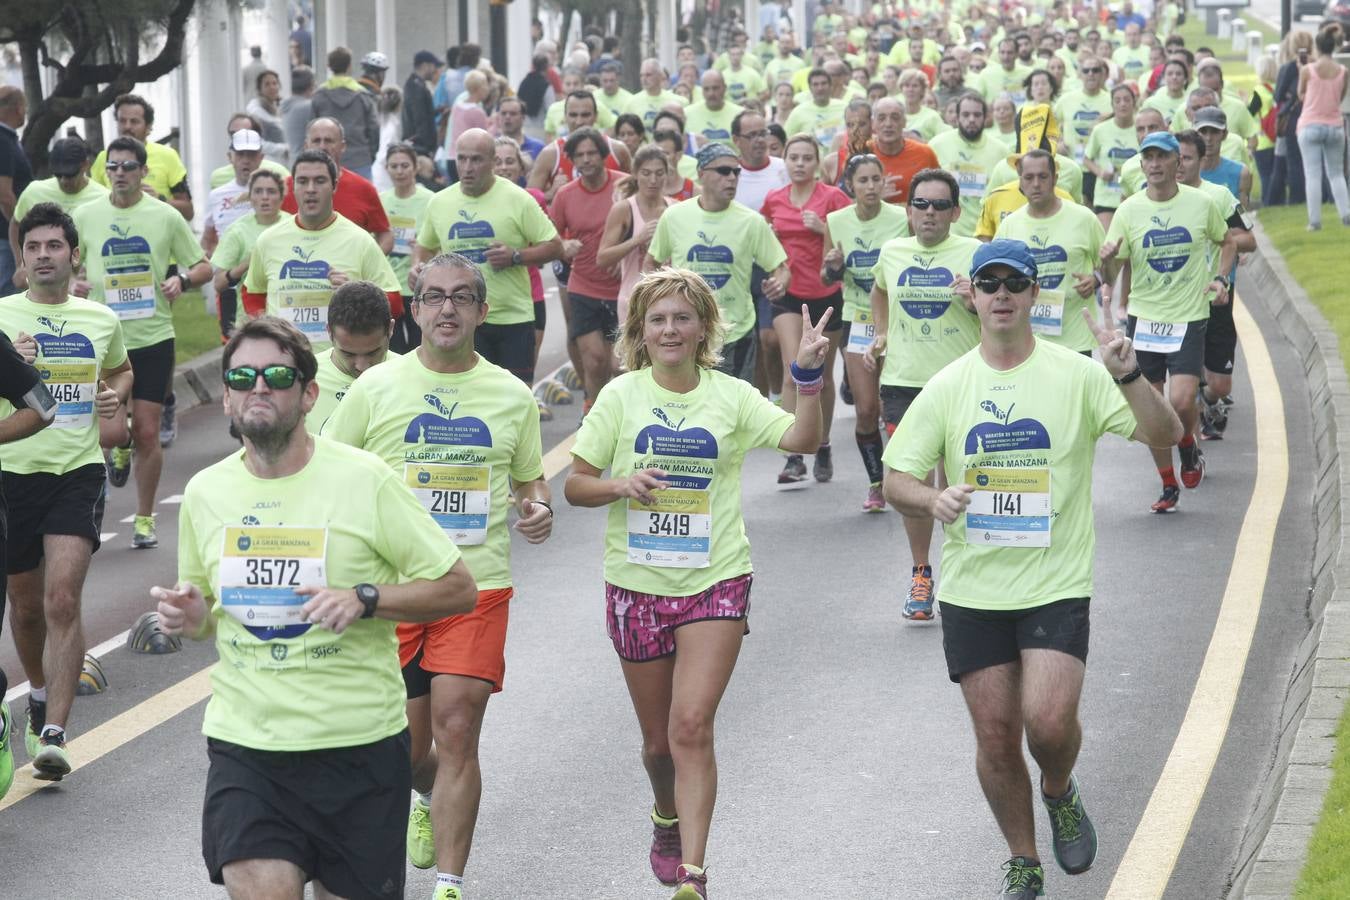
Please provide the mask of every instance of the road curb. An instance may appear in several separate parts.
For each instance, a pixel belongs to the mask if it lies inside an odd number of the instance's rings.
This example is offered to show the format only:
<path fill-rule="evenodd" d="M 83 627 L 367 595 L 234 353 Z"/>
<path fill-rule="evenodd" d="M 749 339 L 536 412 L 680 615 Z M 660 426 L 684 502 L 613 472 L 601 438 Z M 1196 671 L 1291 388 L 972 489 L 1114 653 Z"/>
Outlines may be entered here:
<path fill-rule="evenodd" d="M 219 402 L 222 394 L 221 363 L 223 349 L 221 345 L 187 362 L 176 367 L 174 381 L 174 392 L 178 409 L 187 409 Z"/>
<path fill-rule="evenodd" d="M 1249 900 L 1273 900 L 1291 897 L 1308 854 L 1308 845 L 1331 780 L 1336 726 L 1350 693 L 1350 553 L 1345 552 L 1350 504 L 1343 503 L 1344 491 L 1350 487 L 1350 388 L 1335 332 L 1304 292 L 1259 224 L 1254 229 L 1259 249 L 1244 264 L 1242 300 L 1268 310 L 1299 355 L 1308 383 L 1317 474 L 1314 489 L 1315 542 L 1306 612 L 1310 630 L 1297 650 L 1280 716 L 1279 741 L 1240 846 L 1229 896 Z"/>

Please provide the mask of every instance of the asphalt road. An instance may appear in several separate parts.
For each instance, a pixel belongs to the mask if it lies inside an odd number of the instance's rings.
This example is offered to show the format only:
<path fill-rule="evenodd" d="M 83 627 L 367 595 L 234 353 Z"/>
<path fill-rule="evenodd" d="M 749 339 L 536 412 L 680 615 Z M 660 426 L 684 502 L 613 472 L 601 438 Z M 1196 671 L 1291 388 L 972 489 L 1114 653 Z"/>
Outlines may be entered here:
<path fill-rule="evenodd" d="M 720 898 L 965 898 L 994 896 L 1005 851 L 973 774 L 973 740 L 958 689 L 945 676 L 938 626 L 905 624 L 898 615 L 910 567 L 900 517 L 859 513 L 866 483 L 851 438 L 853 409 L 840 405 L 834 429 L 835 482 L 782 493 L 773 482 L 782 461 L 770 451 L 752 454 L 744 469 L 745 512 L 756 568 L 752 629 L 718 719 L 720 791 L 709 856 L 712 893 Z M 634 898 L 668 896 L 647 871 L 649 791 L 641 768 L 637 727 L 604 629 L 601 563 L 603 512 L 559 506 L 558 523 L 547 545 L 513 547 L 517 592 L 509 640 L 506 690 L 491 703 L 482 745 L 485 791 L 468 883 L 474 900 L 545 897 Z M 1103 898 L 1168 756 L 1211 636 L 1244 510 L 1256 489 L 1252 392 L 1240 359 L 1229 439 L 1205 445 L 1210 474 L 1171 517 L 1149 515 L 1158 483 L 1145 450 L 1109 436 L 1100 446 L 1094 488 L 1098 535 L 1094 632 L 1082 710 L 1086 733 L 1077 773 L 1102 843 L 1095 869 L 1076 879 L 1048 870 L 1048 897 Z M 27 897 L 223 897 L 207 883 L 199 849 L 201 796 L 206 766 L 200 703 L 75 772 L 68 780 L 0 811 L 0 894 Z M 1310 577 L 1312 460 L 1307 403 L 1295 352 L 1256 309 L 1281 381 L 1291 455 L 1291 478 L 1256 637 L 1224 748 L 1169 885 L 1168 898 L 1222 897 L 1259 781 L 1270 764 L 1287 673 L 1307 623 L 1303 614 Z M 97 556 L 85 598 L 89 646 L 120 632 L 150 605 L 147 587 L 173 579 L 176 506 L 161 504 L 160 550 L 129 550 L 131 494 L 114 491 L 104 531 L 119 532 Z M 113 687 L 76 704 L 74 733 L 85 733 L 212 662 L 212 647 L 189 644 L 180 654 L 148 658 L 117 649 L 103 659 Z M 162 494 L 176 494 L 193 471 L 231 450 L 216 408 L 182 414 L 179 441 L 169 453 Z M 576 426 L 575 405 L 544 426 L 546 450 Z M 429 896 L 433 876 L 410 869 L 409 896 Z M 0 654 L 13 683 L 23 679 L 6 636 Z M 1043 817 L 1038 814 L 1043 859 L 1052 860 Z"/>

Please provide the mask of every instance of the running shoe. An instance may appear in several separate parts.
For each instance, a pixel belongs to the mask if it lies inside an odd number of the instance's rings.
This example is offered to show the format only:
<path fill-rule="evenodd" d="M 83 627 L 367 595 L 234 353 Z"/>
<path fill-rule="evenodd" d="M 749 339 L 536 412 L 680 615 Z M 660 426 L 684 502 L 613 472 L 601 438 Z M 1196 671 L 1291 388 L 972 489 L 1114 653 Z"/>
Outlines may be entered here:
<path fill-rule="evenodd" d="M 867 496 L 862 505 L 863 511 L 867 513 L 880 513 L 885 512 L 886 506 L 882 490 L 882 485 L 879 483 L 869 485 Z"/>
<path fill-rule="evenodd" d="M 45 781 L 59 781 L 71 771 L 71 764 L 65 748 L 66 743 L 64 732 L 53 733 L 49 732 L 40 738 L 40 746 L 32 761 L 35 779 Z"/>
<path fill-rule="evenodd" d="M 436 887 L 432 900 L 462 900 L 462 888 L 453 885 L 441 884 Z"/>
<path fill-rule="evenodd" d="M 930 567 L 914 567 L 911 583 L 902 614 L 904 618 L 915 621 L 930 621 L 934 618 L 933 580 Z"/>
<path fill-rule="evenodd" d="M 429 806 L 419 797 L 412 805 L 408 823 L 406 840 L 408 857 L 413 866 L 420 869 L 427 869 L 436 865 L 436 858 L 433 826 Z"/>
<path fill-rule="evenodd" d="M 805 480 L 807 472 L 802 455 L 798 454 L 791 454 L 787 458 L 784 468 L 778 477 L 778 484 L 783 485 L 800 483 Z"/>
<path fill-rule="evenodd" d="M 132 540 L 132 547 L 138 549 L 144 549 L 157 548 L 158 542 L 154 516 L 147 516 L 135 515 Z"/>
<path fill-rule="evenodd" d="M 814 458 L 813 467 L 813 476 L 816 481 L 822 483 L 828 482 L 832 479 L 833 471 L 831 448 L 828 444 L 819 446 Z"/>
<path fill-rule="evenodd" d="M 1190 447 L 1179 447 L 1181 462 L 1180 476 L 1181 482 L 1187 489 L 1196 489 L 1203 480 L 1205 473 L 1205 463 L 1204 456 L 1198 445 L 1194 441 Z"/>
<path fill-rule="evenodd" d="M 1205 440 L 1222 440 L 1228 423 L 1228 409 L 1220 401 L 1213 404 L 1202 403 L 1200 422 L 1200 428 L 1201 438 Z"/>
<path fill-rule="evenodd" d="M 854 405 L 854 396 L 846 374 L 840 385 L 840 396 L 843 403 L 850 406 Z"/>
<path fill-rule="evenodd" d="M 1097 852 L 1097 838 L 1094 826 L 1086 813 L 1075 777 L 1071 775 L 1069 791 L 1062 798 L 1051 798 L 1042 794 L 1042 800 L 1049 814 L 1055 858 L 1062 870 L 1071 875 L 1081 874 L 1091 868 Z"/>
<path fill-rule="evenodd" d="M 11 715 L 7 703 L 0 697 L 0 798 L 4 797 L 12 785 L 14 773 L 14 766 L 11 745 Z"/>
<path fill-rule="evenodd" d="M 176 396 L 171 392 L 162 408 L 160 432 L 160 444 L 162 448 L 169 448 L 177 437 L 176 418 Z"/>
<path fill-rule="evenodd" d="M 677 870 L 678 888 L 671 900 L 705 900 L 708 896 L 706 886 L 707 878 L 706 869 L 686 864 L 681 864 Z"/>
<path fill-rule="evenodd" d="M 650 853 L 650 863 L 653 874 L 662 885 L 675 886 L 678 882 L 678 871 L 682 857 L 682 847 L 678 819 L 659 819 L 654 808 L 651 814 L 653 825 L 653 835 Z M 672 823 L 667 826 L 664 822 Z"/>
<path fill-rule="evenodd" d="M 33 758 L 37 755 L 39 748 L 39 737 L 41 730 L 45 727 L 46 701 L 35 701 L 30 697 L 28 702 L 27 719 L 24 736 L 25 748 L 29 758 Z"/>
<path fill-rule="evenodd" d="M 1022 857 L 1013 857 L 1003 865 L 1004 873 L 1001 898 L 1005 900 L 1033 900 L 1044 895 L 1044 872 L 1039 862 Z"/>
<path fill-rule="evenodd" d="M 1229 395 L 1225 395 L 1219 399 L 1219 403 L 1226 407 L 1231 407 L 1236 404 L 1230 393 Z"/>
<path fill-rule="evenodd" d="M 1158 500 L 1151 507 L 1152 512 L 1157 513 L 1168 513 L 1174 510 L 1178 505 L 1180 494 L 1180 488 L 1176 485 L 1164 485 L 1162 492 Z"/>
<path fill-rule="evenodd" d="M 110 458 L 107 464 L 108 481 L 115 487 L 123 487 L 127 482 L 131 471 L 132 451 L 131 445 L 124 447 L 113 447 L 110 452 Z"/>
<path fill-rule="evenodd" d="M 540 421 L 552 421 L 554 417 L 550 407 L 542 401 L 537 401 L 537 405 Z"/>

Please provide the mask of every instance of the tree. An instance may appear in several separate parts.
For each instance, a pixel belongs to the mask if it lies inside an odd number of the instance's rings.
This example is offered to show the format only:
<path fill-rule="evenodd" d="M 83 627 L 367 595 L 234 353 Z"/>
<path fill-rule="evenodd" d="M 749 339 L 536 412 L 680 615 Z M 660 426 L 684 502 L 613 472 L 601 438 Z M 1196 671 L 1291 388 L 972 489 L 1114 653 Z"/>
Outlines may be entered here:
<path fill-rule="evenodd" d="M 117 96 L 132 91 L 137 83 L 153 82 L 177 68 L 182 61 L 186 27 L 196 0 L 72 0 L 60 3 L 5 3 L 9 10 L 0 25 L 0 43 L 18 43 L 29 115 L 22 143 L 37 172 L 46 175 L 48 146 L 63 124 L 72 118 L 93 118 L 112 105 Z M 152 59 L 140 61 L 148 38 L 163 35 L 164 45 Z M 44 95 L 41 76 L 44 66 L 58 73 L 51 93 Z"/>

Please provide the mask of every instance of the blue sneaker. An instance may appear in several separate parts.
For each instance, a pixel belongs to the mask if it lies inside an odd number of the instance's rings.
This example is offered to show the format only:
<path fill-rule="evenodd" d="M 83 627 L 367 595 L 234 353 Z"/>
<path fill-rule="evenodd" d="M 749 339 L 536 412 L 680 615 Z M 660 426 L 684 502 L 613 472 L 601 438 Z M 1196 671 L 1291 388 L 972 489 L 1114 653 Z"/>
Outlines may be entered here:
<path fill-rule="evenodd" d="M 934 617 L 934 583 L 931 566 L 913 567 L 911 583 L 902 614 L 907 619 L 914 621 L 931 621 Z"/>

